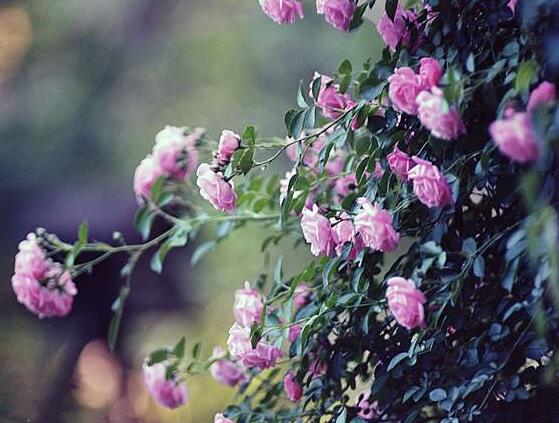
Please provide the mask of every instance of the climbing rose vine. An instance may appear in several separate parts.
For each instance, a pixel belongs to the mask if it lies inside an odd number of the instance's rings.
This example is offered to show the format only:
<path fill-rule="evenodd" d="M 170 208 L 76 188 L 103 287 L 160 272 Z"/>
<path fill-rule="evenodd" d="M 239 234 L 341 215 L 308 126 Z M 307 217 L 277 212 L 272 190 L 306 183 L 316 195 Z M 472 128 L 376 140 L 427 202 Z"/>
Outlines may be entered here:
<path fill-rule="evenodd" d="M 297 91 L 297 107 L 285 114 L 286 137 L 261 139 L 252 125 L 239 133 L 226 129 L 216 141 L 202 129 L 168 126 L 156 135 L 153 150 L 138 164 L 132 188 L 140 206 L 134 221 L 145 242 L 132 246 L 116 235 L 116 245 L 90 241 L 86 224 L 81 224 L 76 242 L 68 243 L 40 228 L 19 244 L 12 284 L 18 301 L 41 318 L 67 315 L 78 292 L 80 275 L 113 254 L 127 254 L 121 291 L 112 308 L 114 315 L 108 338 L 113 348 L 136 264 L 142 254 L 151 253 L 151 269 L 160 273 L 168 251 L 195 242 L 200 226 L 216 227 L 216 238 L 200 244 L 192 257 L 194 263 L 235 229 L 246 224 L 264 225 L 267 236 L 262 248 L 293 238 L 313 255 L 300 273 L 279 259 L 272 274 L 263 274 L 251 281 L 229 281 L 238 288 L 232 301 L 231 327 L 219 346 L 188 345 L 185 339 L 149 354 L 143 368 L 146 388 L 158 403 L 173 409 L 188 402 L 188 384 L 196 384 L 195 375 L 209 371 L 216 381 L 239 390 L 236 402 L 217 411 L 214 422 L 360 422 L 559 421 L 552 399 L 559 365 L 558 347 L 559 263 L 557 208 L 557 143 L 559 136 L 559 108 L 555 92 L 559 77 L 559 1 L 456 0 L 386 1 L 376 27 L 386 46 L 379 61 L 369 59 L 359 69 L 345 59 L 333 75 L 313 74 Z M 309 6 L 339 31 L 356 31 L 374 7 L 375 0 L 320 0 Z M 292 24 L 304 17 L 304 0 L 259 0 L 263 12 L 278 24 Z M 268 165 L 285 154 L 292 168 L 283 175 L 273 175 Z M 152 237 L 150 228 L 156 219 L 166 222 L 167 230 Z"/>

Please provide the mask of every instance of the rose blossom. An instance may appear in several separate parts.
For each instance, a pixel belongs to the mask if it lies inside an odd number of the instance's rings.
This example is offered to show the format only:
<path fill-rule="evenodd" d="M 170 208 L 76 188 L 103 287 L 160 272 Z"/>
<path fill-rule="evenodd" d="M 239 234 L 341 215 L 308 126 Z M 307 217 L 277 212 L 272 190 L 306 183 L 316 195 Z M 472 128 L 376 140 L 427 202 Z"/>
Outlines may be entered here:
<path fill-rule="evenodd" d="M 185 180 L 195 168 L 198 162 L 198 154 L 196 148 L 196 144 L 203 130 L 199 129 L 196 133 L 189 135 L 186 132 L 186 128 L 181 128 L 168 125 L 155 136 L 156 141 L 152 153 L 154 162 L 159 169 L 167 175 L 181 181 Z"/>
<path fill-rule="evenodd" d="M 186 385 L 178 380 L 176 374 L 172 375 L 171 379 L 166 379 L 166 368 L 164 363 L 158 363 L 148 366 L 147 361 L 143 364 L 143 370 L 144 384 L 152 397 L 160 404 L 168 408 L 174 409 L 186 403 L 188 399 L 188 391 Z"/>
<path fill-rule="evenodd" d="M 236 195 L 232 183 L 226 181 L 220 172 L 214 172 L 208 163 L 203 163 L 198 168 L 197 173 L 197 184 L 200 189 L 201 196 L 212 204 L 215 209 L 225 212 L 234 212 L 236 208 Z"/>
<path fill-rule="evenodd" d="M 342 220 L 336 223 L 336 220 L 333 221 L 332 230 L 332 236 L 335 246 L 335 250 L 338 256 L 341 256 L 343 252 L 344 246 L 348 242 L 352 244 L 352 247 L 347 258 L 350 260 L 354 260 L 357 256 L 364 248 L 364 244 L 361 236 L 357 236 L 355 229 L 347 214 L 343 213 L 340 217 Z"/>
<path fill-rule="evenodd" d="M 527 163 L 537 160 L 539 153 L 538 143 L 534 132 L 530 115 L 527 113 L 516 112 L 502 120 L 497 120 L 490 125 L 489 130 L 491 136 L 501 152 L 508 157 L 513 160 L 520 163 Z"/>
<path fill-rule="evenodd" d="M 459 113 L 455 106 L 447 107 L 447 111 L 443 111 L 445 102 L 443 91 L 435 87 L 430 91 L 424 91 L 419 94 L 416 99 L 418 107 L 418 115 L 421 122 L 426 128 L 430 130 L 433 135 L 444 140 L 453 140 L 459 137 L 459 135 L 465 133 L 465 127 L 462 121 Z"/>
<path fill-rule="evenodd" d="M 260 340 L 253 350 L 250 337 L 250 328 L 243 327 L 235 322 L 229 331 L 229 337 L 227 342 L 229 351 L 232 356 L 241 360 L 246 367 L 257 367 L 261 369 L 273 367 L 278 359 L 282 357 L 283 353 L 280 349 Z"/>
<path fill-rule="evenodd" d="M 221 413 L 219 413 L 215 415 L 214 419 L 214 423 L 234 423 L 234 421 L 227 418 Z"/>
<path fill-rule="evenodd" d="M 317 205 L 314 203 L 312 210 L 305 208 L 303 211 L 303 216 L 301 220 L 301 226 L 304 238 L 311 246 L 311 251 L 314 256 L 322 255 L 331 255 L 333 244 L 329 220 L 320 213 Z"/>
<path fill-rule="evenodd" d="M 399 235 L 394 229 L 392 225 L 392 215 L 388 212 L 384 210 L 377 205 L 372 205 L 367 199 L 361 198 L 358 201 L 361 207 L 357 215 L 354 220 L 355 230 L 361 237 L 365 246 L 378 251 L 391 251 L 397 248 L 399 239 Z"/>
<path fill-rule="evenodd" d="M 554 101 L 556 97 L 556 88 L 554 84 L 546 81 L 543 81 L 531 92 L 527 108 L 528 111 L 533 111 L 538 105 L 543 104 L 549 103 Z"/>
<path fill-rule="evenodd" d="M 284 390 L 288 399 L 293 402 L 297 402 L 301 399 L 303 391 L 301 386 L 296 380 L 296 375 L 294 371 L 290 370 L 285 376 L 283 382 L 284 386 Z"/>
<path fill-rule="evenodd" d="M 292 343 L 296 341 L 300 334 L 302 330 L 302 327 L 299 325 L 293 325 L 289 327 L 288 334 L 288 340 Z"/>
<path fill-rule="evenodd" d="M 395 71 L 388 79 L 389 85 L 389 96 L 395 109 L 416 116 L 418 107 L 416 101 L 417 96 L 423 89 L 423 79 L 418 75 L 409 67 L 396 68 Z"/>
<path fill-rule="evenodd" d="M 325 117 L 332 119 L 338 119 L 348 107 L 348 102 L 350 105 L 351 97 L 347 94 L 341 94 L 338 90 L 338 86 L 331 83 L 323 87 L 322 86 L 315 104 L 322 110 Z"/>
<path fill-rule="evenodd" d="M 452 193 L 449 185 L 444 175 L 440 172 L 438 168 L 430 162 L 414 156 L 412 159 L 417 164 L 408 172 L 408 177 L 413 183 L 413 189 L 419 200 L 421 202 L 430 208 L 439 207 L 443 207 L 453 203 Z"/>
<path fill-rule="evenodd" d="M 297 309 L 301 308 L 310 302 L 312 295 L 312 290 L 307 284 L 303 283 L 295 287 L 293 299 L 294 304 Z"/>
<path fill-rule="evenodd" d="M 219 165 L 224 166 L 230 162 L 231 158 L 236 150 L 240 147 L 240 143 L 241 139 L 239 135 L 232 131 L 228 130 L 223 130 L 220 137 L 218 149 L 217 154 L 217 160 Z"/>
<path fill-rule="evenodd" d="M 412 22 L 416 17 L 413 11 L 404 9 L 400 6 L 398 6 L 395 13 L 394 20 L 393 22 L 385 11 L 377 24 L 377 30 L 383 40 L 389 47 L 392 51 L 396 50 L 397 45 L 401 41 L 403 45 L 407 45 L 409 43 L 410 35 L 406 22 Z"/>
<path fill-rule="evenodd" d="M 442 67 L 436 59 L 429 57 L 425 57 L 420 60 L 420 65 L 419 74 L 422 78 L 425 89 L 430 89 L 437 86 L 439 84 L 443 71 Z"/>
<path fill-rule="evenodd" d="M 244 383 L 248 380 L 246 374 L 246 370 L 242 364 L 234 362 L 225 358 L 225 351 L 219 347 L 215 347 L 211 358 L 215 360 L 210 367 L 210 371 L 215 380 L 221 383 L 232 387 Z"/>
<path fill-rule="evenodd" d="M 413 161 L 411 159 L 409 155 L 399 149 L 397 145 L 395 145 L 393 151 L 387 157 L 388 164 L 390 168 L 393 172 L 400 180 L 404 181 L 408 181 L 408 173 L 410 169 L 413 165 Z"/>
<path fill-rule="evenodd" d="M 245 327 L 251 327 L 254 322 L 259 322 L 264 305 L 262 296 L 257 289 L 250 288 L 250 282 L 246 281 L 243 289 L 239 289 L 235 292 L 234 313 L 235 320 L 241 325 Z"/>
<path fill-rule="evenodd" d="M 386 293 L 386 298 L 391 312 L 394 316 L 398 324 L 408 329 L 412 329 L 424 325 L 424 309 L 423 305 L 426 301 L 424 294 L 417 288 L 412 280 L 399 277 L 393 277 L 387 280 L 388 287 Z"/>
<path fill-rule="evenodd" d="M 324 14 L 326 21 L 337 29 L 343 31 L 349 31 L 350 25 L 356 6 L 351 0 L 317 0 L 316 7 L 317 5 L 317 13 Z"/>
<path fill-rule="evenodd" d="M 278 24 L 293 24 L 298 16 L 301 20 L 304 16 L 302 4 L 296 0 L 260 0 L 260 4 L 265 14 Z"/>
<path fill-rule="evenodd" d="M 135 171 L 133 185 L 135 194 L 138 201 L 140 203 L 150 198 L 152 187 L 160 176 L 164 176 L 165 172 L 157 165 L 154 159 L 151 155 L 149 155 L 141 161 Z"/>
<path fill-rule="evenodd" d="M 29 233 L 26 237 L 26 239 L 20 242 L 18 246 L 19 251 L 15 257 L 15 272 L 21 274 L 26 274 L 36 279 L 40 279 L 46 273 L 50 266 L 45 253 L 39 245 L 36 235 L 33 233 Z"/>
<path fill-rule="evenodd" d="M 343 197 L 347 196 L 351 192 L 357 187 L 357 180 L 355 174 L 351 174 L 338 177 L 335 182 L 334 189 L 336 193 Z"/>

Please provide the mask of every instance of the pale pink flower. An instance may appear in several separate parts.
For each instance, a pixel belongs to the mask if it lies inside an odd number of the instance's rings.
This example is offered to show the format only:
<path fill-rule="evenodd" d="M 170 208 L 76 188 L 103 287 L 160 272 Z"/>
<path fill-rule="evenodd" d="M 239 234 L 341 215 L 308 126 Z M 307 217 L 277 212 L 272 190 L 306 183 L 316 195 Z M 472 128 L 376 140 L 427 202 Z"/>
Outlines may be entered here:
<path fill-rule="evenodd" d="M 378 409 L 378 401 L 370 402 L 370 391 L 365 393 L 361 393 L 358 398 L 358 402 L 357 406 L 358 410 L 358 416 L 366 420 L 369 420 L 380 417 L 380 413 Z"/>
<path fill-rule="evenodd" d="M 185 383 L 179 381 L 176 374 L 171 375 L 170 379 L 166 379 L 166 367 L 164 363 L 157 363 L 150 366 L 145 362 L 143 366 L 143 372 L 144 384 L 150 394 L 159 404 L 168 408 L 174 409 L 183 405 L 188 401 L 189 394 Z"/>
<path fill-rule="evenodd" d="M 443 74 L 443 69 L 437 60 L 433 58 L 429 57 L 425 57 L 420 60 L 419 76 L 421 76 L 425 89 L 430 89 L 434 87 L 437 87 Z"/>
<path fill-rule="evenodd" d="M 215 360 L 210 367 L 210 371 L 215 380 L 221 383 L 232 387 L 244 383 L 248 380 L 245 367 L 240 363 L 235 362 L 226 358 L 226 352 L 220 347 L 215 347 L 211 358 Z"/>
<path fill-rule="evenodd" d="M 412 280 L 399 277 L 393 277 L 387 280 L 388 287 L 386 293 L 386 297 L 390 310 L 398 324 L 408 329 L 419 327 L 424 325 L 424 309 L 423 305 L 426 301 L 424 294 L 417 288 Z"/>
<path fill-rule="evenodd" d="M 420 202 L 431 208 L 438 207 L 443 207 L 453 203 L 452 193 L 449 185 L 444 175 L 440 172 L 438 168 L 430 162 L 414 156 L 412 159 L 416 164 L 408 173 L 408 177 L 413 183 L 413 189 Z"/>
<path fill-rule="evenodd" d="M 214 419 L 214 423 L 235 423 L 234 421 L 225 417 L 224 414 L 220 413 L 219 413 L 215 415 Z"/>
<path fill-rule="evenodd" d="M 228 164 L 236 150 L 240 147 L 241 139 L 239 135 L 232 131 L 228 130 L 223 130 L 220 137 L 216 160 L 219 166 L 224 166 Z"/>
<path fill-rule="evenodd" d="M 296 373 L 291 369 L 285 376 L 283 382 L 284 386 L 284 390 L 288 399 L 293 402 L 297 402 L 301 399 L 303 391 L 302 386 L 297 382 L 296 377 Z"/>
<path fill-rule="evenodd" d="M 332 236 L 335 247 L 336 255 L 341 256 L 346 243 L 351 243 L 352 246 L 348 256 L 348 260 L 354 260 L 357 256 L 365 247 L 362 238 L 357 234 L 353 224 L 349 219 L 349 217 L 345 212 L 340 216 L 342 220 L 338 222 L 333 219 L 332 230 Z"/>
<path fill-rule="evenodd" d="M 539 153 L 539 149 L 537 139 L 532 125 L 531 116 L 527 113 L 516 112 L 502 120 L 497 120 L 490 125 L 489 130 L 491 136 L 501 152 L 508 157 L 513 160 L 520 163 L 525 163 L 532 162 L 538 159 Z"/>
<path fill-rule="evenodd" d="M 244 288 L 236 290 L 235 294 L 234 309 L 234 315 L 236 322 L 245 327 L 251 327 L 254 322 L 259 322 L 264 305 L 262 296 L 258 290 L 250 287 L 250 282 L 245 281 Z"/>
<path fill-rule="evenodd" d="M 331 83 L 323 84 L 316 100 L 316 105 L 321 109 L 324 116 L 330 119 L 338 119 L 344 112 L 348 108 L 348 104 L 352 105 L 351 98 L 348 94 L 341 94 L 337 85 Z"/>
<path fill-rule="evenodd" d="M 343 172 L 345 164 L 346 157 L 345 153 L 340 151 L 336 151 L 335 155 L 327 161 L 325 168 L 329 176 L 339 176 Z"/>
<path fill-rule="evenodd" d="M 418 107 L 418 115 L 421 122 L 434 136 L 446 140 L 454 140 L 467 131 L 462 121 L 459 113 L 454 105 L 450 106 L 447 105 L 445 111 L 445 103 L 443 91 L 435 87 L 430 91 L 423 91 L 418 95 L 416 100 Z"/>
<path fill-rule="evenodd" d="M 297 18 L 302 19 L 304 16 L 302 4 L 296 0 L 260 0 L 260 4 L 265 14 L 278 24 L 292 24 Z"/>
<path fill-rule="evenodd" d="M 288 334 L 288 340 L 292 343 L 296 341 L 300 335 L 302 328 L 301 326 L 296 324 L 289 327 Z"/>
<path fill-rule="evenodd" d="M 387 157 L 388 164 L 393 173 L 402 181 L 408 181 L 408 173 L 412 166 L 413 168 L 413 162 L 408 154 L 402 151 L 395 144 L 393 151 Z"/>
<path fill-rule="evenodd" d="M 183 181 L 191 174 L 198 164 L 198 154 L 196 148 L 196 144 L 202 133 L 187 134 L 186 128 L 181 128 L 168 125 L 155 136 L 156 141 L 152 152 L 153 160 L 158 168 L 167 175 L 179 181 Z"/>
<path fill-rule="evenodd" d="M 201 196 L 212 204 L 215 209 L 225 212 L 234 212 L 236 209 L 236 202 L 237 198 L 232 183 L 226 181 L 220 172 L 214 172 L 208 163 L 203 163 L 198 168 L 197 173 L 197 184 L 200 189 Z"/>
<path fill-rule="evenodd" d="M 357 186 L 357 180 L 355 174 L 350 174 L 348 175 L 344 175 L 336 178 L 335 182 L 334 189 L 336 193 L 343 197 L 347 196 L 351 192 L 355 190 Z"/>
<path fill-rule="evenodd" d="M 283 356 L 282 351 L 278 348 L 271 345 L 261 339 L 253 350 L 250 338 L 250 328 L 240 326 L 237 322 L 233 324 L 229 331 L 229 337 L 227 342 L 229 351 L 232 356 L 241 360 L 244 365 L 250 368 L 255 367 L 262 369 L 269 368 L 275 366 L 277 360 Z"/>
<path fill-rule="evenodd" d="M 164 171 L 159 167 L 152 156 L 150 155 L 143 159 L 136 169 L 135 171 L 133 185 L 135 194 L 138 201 L 140 203 L 147 199 L 149 199 L 151 195 L 151 189 L 160 176 L 166 176 Z"/>
<path fill-rule="evenodd" d="M 21 241 L 18 246 L 19 251 L 15 257 L 15 273 L 24 274 L 36 279 L 41 279 L 50 267 L 45 253 L 39 245 L 36 235 L 33 233 L 29 233 L 24 241 Z"/>
<path fill-rule="evenodd" d="M 388 211 L 384 210 L 377 205 L 373 205 L 367 200 L 363 198 L 357 200 L 361 206 L 354 220 L 355 232 L 359 234 L 365 246 L 377 251 L 391 251 L 397 248 L 398 242 L 400 237 L 392 225 L 392 216 Z"/>
<path fill-rule="evenodd" d="M 301 226 L 304 237 L 307 243 L 311 244 L 311 251 L 314 256 L 322 255 L 330 255 L 333 248 L 332 238 L 329 220 L 320 213 L 317 205 L 314 203 L 312 210 L 307 208 L 303 209 L 303 216 L 301 220 Z"/>
<path fill-rule="evenodd" d="M 342 31 L 349 31 L 350 25 L 356 7 L 352 0 L 317 0 L 317 13 L 324 14 L 325 20 L 335 28 Z"/>
<path fill-rule="evenodd" d="M 423 89 L 423 79 L 418 75 L 409 67 L 396 68 L 394 74 L 388 78 L 389 85 L 389 96 L 395 109 L 416 116 L 418 107 L 416 102 L 416 98 Z"/>
<path fill-rule="evenodd" d="M 404 46 L 409 44 L 410 38 L 410 32 L 406 24 L 415 20 L 416 16 L 413 11 L 404 9 L 398 5 L 393 22 L 388 15 L 384 12 L 377 25 L 377 30 L 383 40 L 393 52 L 395 49 L 400 41 Z"/>
<path fill-rule="evenodd" d="M 294 291 L 293 301 L 295 306 L 297 309 L 301 308 L 310 302 L 312 295 L 312 289 L 307 284 L 303 283 L 297 286 Z"/>
<path fill-rule="evenodd" d="M 538 105 L 543 104 L 550 103 L 554 101 L 556 97 L 556 88 L 554 84 L 547 81 L 543 81 L 531 92 L 527 108 L 529 112 L 533 111 Z"/>

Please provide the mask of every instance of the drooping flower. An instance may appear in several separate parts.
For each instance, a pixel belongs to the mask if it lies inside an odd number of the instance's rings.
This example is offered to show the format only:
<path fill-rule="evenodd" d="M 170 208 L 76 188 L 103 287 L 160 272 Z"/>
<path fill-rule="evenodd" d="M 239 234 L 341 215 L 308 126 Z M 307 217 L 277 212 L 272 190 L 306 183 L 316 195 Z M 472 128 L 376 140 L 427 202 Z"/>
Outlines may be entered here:
<path fill-rule="evenodd" d="M 412 280 L 399 277 L 393 277 L 387 280 L 388 287 L 386 293 L 386 297 L 388 304 L 390 310 L 398 324 L 408 329 L 419 327 L 424 325 L 424 309 L 423 305 L 426 301 L 424 294 L 417 288 Z"/>
<path fill-rule="evenodd" d="M 435 87 L 430 91 L 424 91 L 419 94 L 416 99 L 418 107 L 418 115 L 421 122 L 426 128 L 430 130 L 433 135 L 444 140 L 453 140 L 457 138 L 466 131 L 460 115 L 458 111 L 454 105 L 445 107 L 444 93 L 439 88 Z"/>
<path fill-rule="evenodd" d="M 398 44 L 400 41 L 404 46 L 409 44 L 410 38 L 410 32 L 407 26 L 407 22 L 413 22 L 416 17 L 415 13 L 411 10 L 406 10 L 399 6 L 398 6 L 395 13 L 394 20 L 393 22 L 385 11 L 377 24 L 377 30 L 383 40 L 389 47 L 392 51 L 395 51 Z"/>
<path fill-rule="evenodd" d="M 201 196 L 212 204 L 215 209 L 225 212 L 234 212 L 236 209 L 236 202 L 237 198 L 232 183 L 225 180 L 223 176 L 220 172 L 214 172 L 208 163 L 203 163 L 198 168 L 197 173 L 197 184 L 200 189 Z"/>
<path fill-rule="evenodd" d="M 452 193 L 449 185 L 444 175 L 440 172 L 438 168 L 430 162 L 414 156 L 412 159 L 416 164 L 408 173 L 408 177 L 413 183 L 413 189 L 420 202 L 431 208 L 438 207 L 443 207 L 453 203 Z"/>
<path fill-rule="evenodd" d="M 399 149 L 397 145 L 395 145 L 393 150 L 387 157 L 388 164 L 393 173 L 402 181 L 408 181 L 408 173 L 412 166 L 413 168 L 413 162 L 410 156 L 404 152 Z"/>
<path fill-rule="evenodd" d="M 297 402 L 301 399 L 303 391 L 302 387 L 297 381 L 295 372 L 291 369 L 285 376 L 283 382 L 284 386 L 284 390 L 288 399 L 293 402 Z"/>
<path fill-rule="evenodd" d="M 185 383 L 180 381 L 176 372 L 171 375 L 170 379 L 166 378 L 167 369 L 165 363 L 157 363 L 149 366 L 146 360 L 143 366 L 143 372 L 144 384 L 150 394 L 159 404 L 168 408 L 174 409 L 183 405 L 187 402 L 189 396 L 187 387 Z"/>
<path fill-rule="evenodd" d="M 317 0 L 317 13 L 324 14 L 325 20 L 335 28 L 341 31 L 349 31 L 352 18 L 356 7 L 353 1 L 349 0 Z"/>
<path fill-rule="evenodd" d="M 358 416 L 366 420 L 370 420 L 379 417 L 380 415 L 378 408 L 378 401 L 370 402 L 370 398 L 371 392 L 363 392 L 358 397 L 358 402 L 357 406 L 358 410 Z"/>
<path fill-rule="evenodd" d="M 320 213 L 317 205 L 313 204 L 312 210 L 307 208 L 303 209 L 303 216 L 301 220 L 301 226 L 304 237 L 307 243 L 311 244 L 311 251 L 314 256 L 322 255 L 330 255 L 333 248 L 332 238 L 329 220 Z"/>
<path fill-rule="evenodd" d="M 241 360 L 244 365 L 248 367 L 256 367 L 260 369 L 265 369 L 275 366 L 277 360 L 283 356 L 282 351 L 278 348 L 271 345 L 261 339 L 253 350 L 250 338 L 250 328 L 240 326 L 237 322 L 233 324 L 229 331 L 229 337 L 227 342 L 229 351 L 232 356 Z"/>
<path fill-rule="evenodd" d="M 531 92 L 527 108 L 529 112 L 533 111 L 538 105 L 543 104 L 550 103 L 554 101 L 556 97 L 556 88 L 554 84 L 547 81 L 543 81 Z"/>
<path fill-rule="evenodd" d="M 225 352 L 221 347 L 215 347 L 211 358 L 215 360 L 210 367 L 210 371 L 215 380 L 221 383 L 232 387 L 244 383 L 248 380 L 246 373 L 246 368 L 240 363 L 227 359 Z"/>
<path fill-rule="evenodd" d="M 298 309 L 303 307 L 310 302 L 312 295 L 312 290 L 307 284 L 303 283 L 297 286 L 294 291 L 293 302 L 296 308 Z"/>
<path fill-rule="evenodd" d="M 302 19 L 304 16 L 302 4 L 296 0 L 260 0 L 260 4 L 265 14 L 278 24 L 293 24 L 297 18 Z"/>
<path fill-rule="evenodd" d="M 357 200 L 361 207 L 357 215 L 354 220 L 355 231 L 361 238 L 365 246 L 377 251 L 391 251 L 397 248 L 399 239 L 399 235 L 392 226 L 392 216 L 388 211 L 384 210 L 377 205 L 373 205 L 367 200 L 362 198 Z"/>
<path fill-rule="evenodd" d="M 135 194 L 138 201 L 140 203 L 150 198 L 152 188 L 159 177 L 165 175 L 164 171 L 157 165 L 152 155 L 149 155 L 143 159 L 137 167 L 135 171 L 133 185 Z"/>
<path fill-rule="evenodd" d="M 501 152 L 508 157 L 513 160 L 520 163 L 528 163 L 537 160 L 539 153 L 539 149 L 536 136 L 532 124 L 531 117 L 528 113 L 516 112 L 511 115 L 503 119 L 497 120 L 490 125 L 489 131 L 495 143 Z"/>
<path fill-rule="evenodd" d="M 219 413 L 215 415 L 214 419 L 214 423 L 234 423 L 234 421 L 225 417 L 224 414 L 220 413 Z"/>
<path fill-rule="evenodd" d="M 421 76 L 423 83 L 424 87 L 428 90 L 434 87 L 437 87 L 439 83 L 443 73 L 443 69 L 437 60 L 433 58 L 429 57 L 425 57 L 420 60 L 419 76 Z"/>
<path fill-rule="evenodd" d="M 416 102 L 416 98 L 423 89 L 423 81 L 421 77 L 414 72 L 414 70 L 408 67 L 396 68 L 394 74 L 388 78 L 389 85 L 389 96 L 395 109 L 415 116 L 417 113 L 418 106 Z"/>
<path fill-rule="evenodd" d="M 36 235 L 30 232 L 25 240 L 19 244 L 19 251 L 16 255 L 15 262 L 15 272 L 11 279 L 12 287 L 19 303 L 23 304 L 27 309 L 41 318 L 46 317 L 64 317 L 71 311 L 74 297 L 78 292 L 69 272 L 63 269 L 62 265 L 48 258 L 39 244 Z"/>
<path fill-rule="evenodd" d="M 156 135 L 152 155 L 156 166 L 165 174 L 177 180 L 182 181 L 186 179 L 194 170 L 198 163 L 198 154 L 196 148 L 196 144 L 198 140 L 203 133 L 203 129 L 199 129 L 192 134 L 187 134 L 186 129 L 168 125 Z"/>
<path fill-rule="evenodd" d="M 227 165 L 230 161 L 232 157 L 235 152 L 240 146 L 241 139 L 239 135 L 232 131 L 228 130 L 224 130 L 220 137 L 218 149 L 216 159 L 218 165 L 223 166 Z"/>
<path fill-rule="evenodd" d="M 236 322 L 245 327 L 251 327 L 254 322 L 260 321 L 260 317 L 264 306 L 262 296 L 258 290 L 250 287 L 250 282 L 246 281 L 243 289 L 240 289 L 235 292 L 234 311 L 234 315 Z"/>

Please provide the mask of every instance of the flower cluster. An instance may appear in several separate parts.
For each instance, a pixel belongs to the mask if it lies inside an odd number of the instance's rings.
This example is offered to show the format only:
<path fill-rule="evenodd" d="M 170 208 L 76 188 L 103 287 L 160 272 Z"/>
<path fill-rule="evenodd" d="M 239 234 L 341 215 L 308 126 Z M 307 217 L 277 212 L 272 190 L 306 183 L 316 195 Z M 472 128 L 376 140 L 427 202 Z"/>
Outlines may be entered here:
<path fill-rule="evenodd" d="M 152 397 L 161 405 L 173 409 L 182 406 L 188 401 L 189 395 L 187 387 L 185 383 L 179 380 L 178 372 L 175 371 L 168 374 L 168 368 L 165 363 L 156 363 L 151 365 L 146 361 L 143 366 L 143 374 L 144 384 Z"/>

